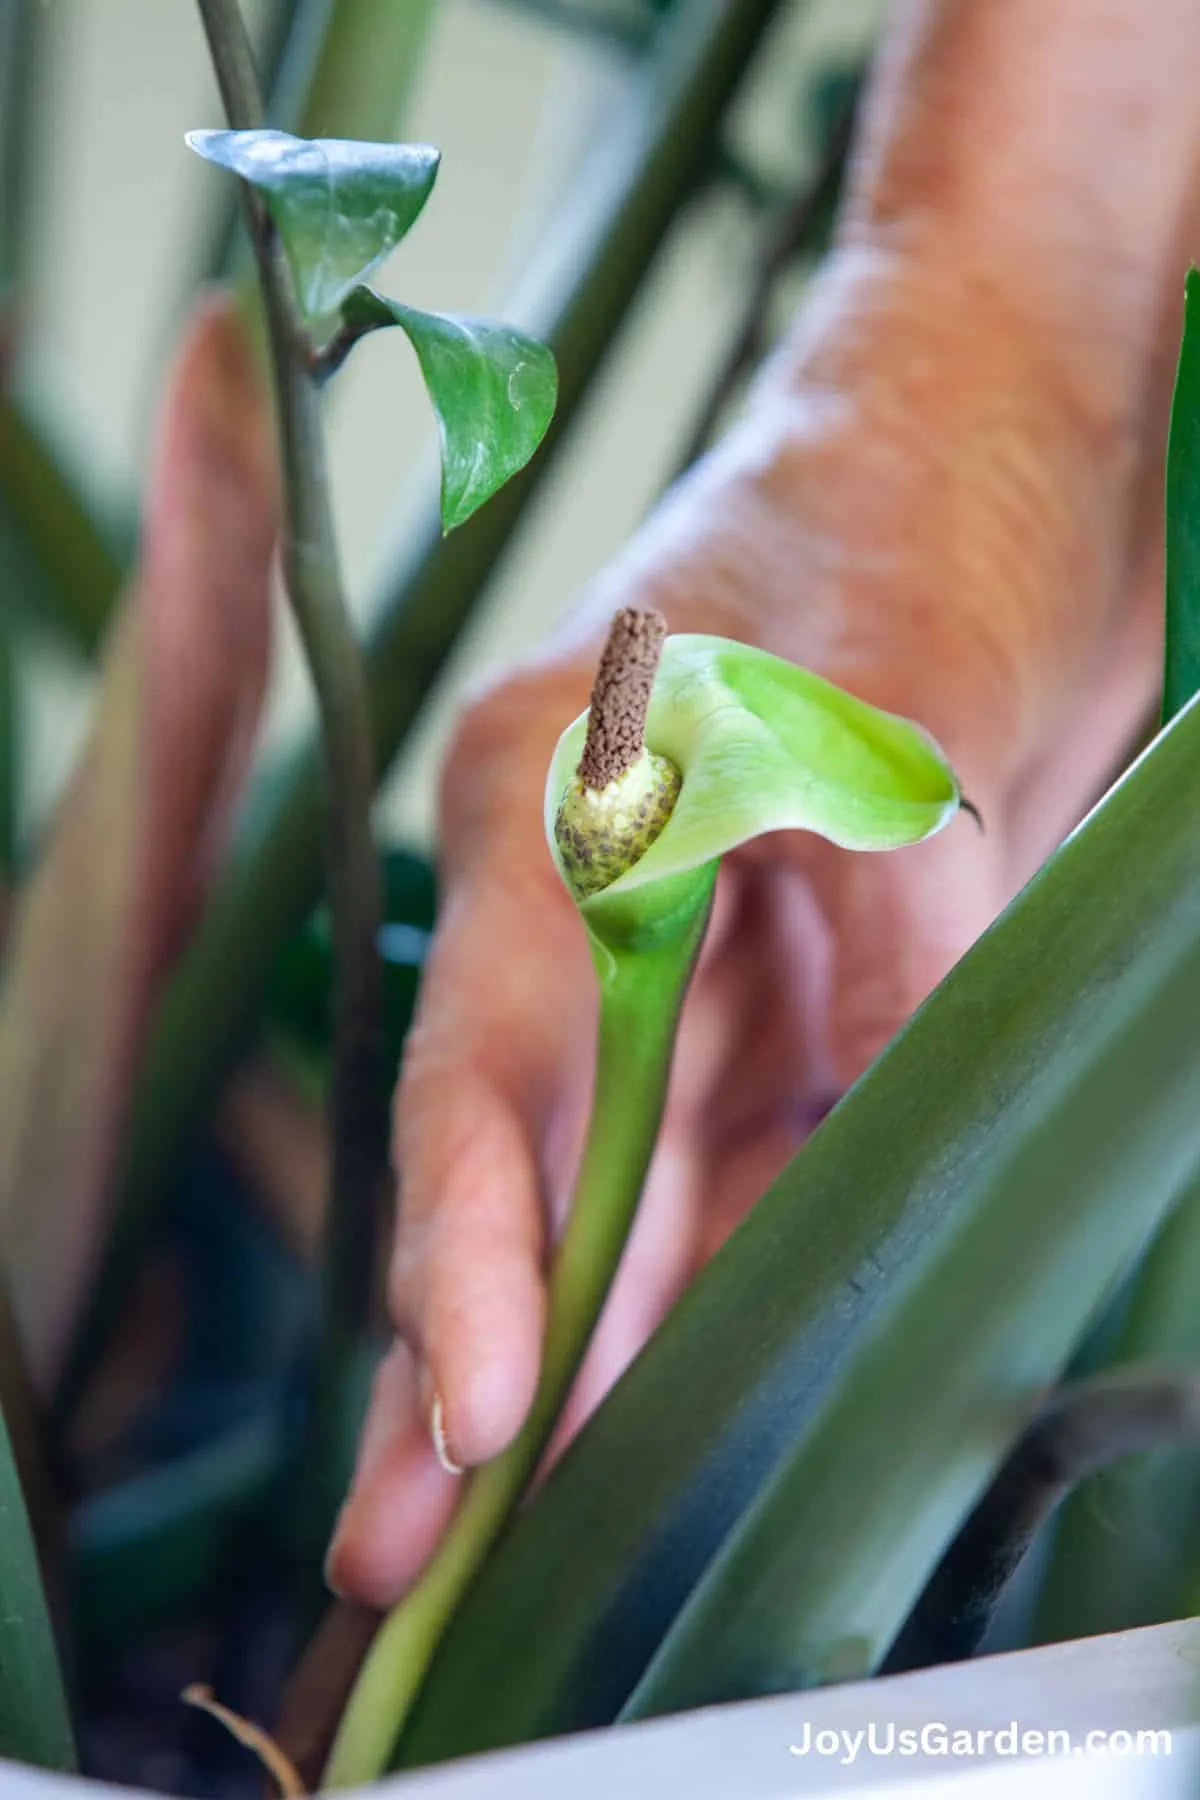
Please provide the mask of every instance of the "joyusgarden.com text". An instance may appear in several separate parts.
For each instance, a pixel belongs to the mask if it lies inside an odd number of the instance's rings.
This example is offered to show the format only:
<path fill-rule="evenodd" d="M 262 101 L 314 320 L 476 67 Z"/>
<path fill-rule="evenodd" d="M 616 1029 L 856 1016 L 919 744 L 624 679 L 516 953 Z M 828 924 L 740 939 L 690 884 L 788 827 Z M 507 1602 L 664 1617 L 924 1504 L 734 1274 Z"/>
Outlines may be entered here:
<path fill-rule="evenodd" d="M 845 1766 L 869 1757 L 973 1757 L 1102 1755 L 1170 1757 L 1172 1750 L 1172 1733 L 1164 1729 L 1095 1729 L 1080 1733 L 1059 1729 L 1024 1727 L 1015 1719 L 995 1728 L 957 1727 L 946 1722 L 931 1720 L 919 1725 L 901 1725 L 887 1721 L 874 1721 L 858 1729 L 815 1728 L 807 1722 L 789 1746 L 790 1755 L 834 1760 Z"/>

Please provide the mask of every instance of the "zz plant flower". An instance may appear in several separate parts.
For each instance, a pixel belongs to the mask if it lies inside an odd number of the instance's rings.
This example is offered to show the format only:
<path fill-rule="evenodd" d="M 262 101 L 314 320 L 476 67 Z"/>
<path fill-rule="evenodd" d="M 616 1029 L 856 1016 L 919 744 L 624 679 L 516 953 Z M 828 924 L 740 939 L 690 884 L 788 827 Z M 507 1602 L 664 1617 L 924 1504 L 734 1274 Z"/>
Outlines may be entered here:
<path fill-rule="evenodd" d="M 629 1234 L 661 1121 L 680 1010 L 700 951 L 722 854 L 760 834 L 781 829 L 810 829 L 851 850 L 881 850 L 914 843 L 940 830 L 964 802 L 944 756 L 928 734 L 761 650 L 708 635 L 666 636 L 659 614 L 626 609 L 614 621 L 587 711 L 565 729 L 552 759 L 545 797 L 546 842 L 589 936 L 600 995 L 596 1075 L 589 1128 L 567 1225 L 551 1271 L 543 1360 L 537 1392 L 524 1428 L 505 1452 L 467 1478 L 458 1513 L 425 1573 L 382 1625 L 346 1710 L 326 1774 L 326 1786 L 344 1786 L 376 1777 L 392 1759 L 401 1729 L 447 1620 L 537 1468 L 588 1345 Z"/>

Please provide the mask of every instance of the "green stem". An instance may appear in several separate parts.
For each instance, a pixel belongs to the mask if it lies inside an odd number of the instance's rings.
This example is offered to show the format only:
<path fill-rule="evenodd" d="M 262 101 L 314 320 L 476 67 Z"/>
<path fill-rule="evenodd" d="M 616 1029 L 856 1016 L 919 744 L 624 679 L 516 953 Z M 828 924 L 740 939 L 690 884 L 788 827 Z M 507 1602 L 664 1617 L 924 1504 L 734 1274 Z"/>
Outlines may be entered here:
<path fill-rule="evenodd" d="M 30 221 L 30 154 L 38 57 L 39 8 L 34 0 L 0 0 L 0 373 L 15 345 L 19 313 L 24 299 L 22 290 Z"/>
<path fill-rule="evenodd" d="M 438 0 L 407 0 L 399 7 L 394 0 L 336 0 L 307 77 L 303 82 L 304 100 L 295 129 L 303 136 L 353 136 L 374 141 L 393 141 L 399 134 L 412 97 Z"/>
<path fill-rule="evenodd" d="M 717 866 L 712 864 L 694 873 L 686 907 L 663 938 L 653 944 L 593 945 L 601 992 L 596 1073 L 588 1135 L 566 1229 L 555 1257 L 550 1282 L 541 1371 L 535 1398 L 522 1430 L 507 1450 L 466 1479 L 458 1510 L 442 1543 L 415 1586 L 390 1614 L 374 1640 L 341 1722 L 322 1785 L 341 1788 L 375 1779 L 385 1770 L 444 1629 L 456 1605 L 535 1473 L 589 1343 L 633 1222 L 661 1119 L 679 1013 L 706 925 Z"/>
<path fill-rule="evenodd" d="M 294 129 L 296 112 L 312 73 L 314 47 L 325 30 L 335 0 L 272 0 L 259 37 L 258 64 L 268 98 L 266 121 L 279 129 Z M 215 209 L 204 235 L 198 269 L 189 269 L 183 297 L 188 299 L 199 282 L 227 280 L 243 273 L 246 245 L 239 233 L 239 196 L 223 183 L 216 191 Z"/>
<path fill-rule="evenodd" d="M 370 826 L 375 770 L 364 661 L 343 595 L 329 501 L 319 397 L 307 371 L 309 345 L 302 331 L 294 288 L 281 244 L 258 194 L 244 183 L 243 196 L 264 299 L 283 459 L 286 516 L 283 556 L 287 587 L 317 695 L 329 787 L 327 873 L 335 957 L 335 1019 L 331 1103 L 333 1164 L 327 1226 L 325 1336 L 317 1430 L 341 1441 L 334 1416 L 342 1374 L 369 1312 L 387 1167 L 387 1113 L 382 1054 L 381 994 L 377 942 L 382 906 L 379 867 Z M 253 129 L 262 119 L 262 101 L 251 47 L 236 0 L 198 0 L 230 126 Z M 330 1517 L 343 1475 L 338 1458 L 317 1455 L 313 1465 L 326 1490 L 318 1511 Z M 325 1517 L 313 1527 L 323 1535 Z"/>
<path fill-rule="evenodd" d="M 887 1675 L 972 1657 L 983 1639 L 1006 1589 L 1034 1540 L 1066 1495 L 1090 1476 L 1129 1456 L 1200 1443 L 1200 1383 L 1192 1372 L 1151 1367 L 1114 1370 L 1055 1392 L 1023 1432 L 938 1564 L 880 1671 Z M 1105 1526 L 1112 1533 L 1111 1517 L 1103 1514 Z"/>
<path fill-rule="evenodd" d="M 9 619 L 0 619 L 0 935 L 3 931 L 4 888 L 16 875 L 19 857 L 21 795 L 21 733 L 14 626 Z"/>

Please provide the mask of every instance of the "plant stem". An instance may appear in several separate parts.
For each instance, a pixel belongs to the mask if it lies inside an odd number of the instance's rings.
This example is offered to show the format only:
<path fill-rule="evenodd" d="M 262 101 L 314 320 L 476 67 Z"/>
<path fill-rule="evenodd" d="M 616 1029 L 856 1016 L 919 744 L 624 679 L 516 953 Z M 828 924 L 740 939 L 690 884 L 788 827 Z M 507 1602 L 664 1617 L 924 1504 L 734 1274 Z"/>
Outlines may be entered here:
<path fill-rule="evenodd" d="M 329 501 L 319 397 L 307 371 L 308 349 L 282 244 L 257 193 L 244 183 L 243 196 L 263 294 L 277 407 L 285 490 L 284 566 L 287 585 L 317 696 L 329 789 L 327 875 L 335 956 L 335 1020 L 331 1103 L 332 1170 L 327 1218 L 325 1333 L 317 1407 L 317 1431 L 341 1440 L 335 1416 L 343 1371 L 369 1313 L 387 1167 L 387 1113 L 382 1060 L 381 996 L 377 944 L 381 915 L 381 877 L 370 828 L 375 769 L 364 662 L 343 595 Z M 262 119 L 262 100 L 251 47 L 236 0 L 198 0 L 229 122 L 236 129 L 254 129 Z M 330 1516 L 345 1474 L 338 1457 L 318 1457 L 315 1478 L 325 1486 L 321 1513 Z"/>
<path fill-rule="evenodd" d="M 984 1637 L 1001 1596 L 1041 1526 L 1077 1484 L 1116 1460 L 1145 1451 L 1200 1441 L 1200 1382 L 1193 1373 L 1136 1368 L 1120 1370 L 1068 1386 L 1053 1396 L 1030 1423 L 939 1563 L 880 1672 L 888 1674 L 965 1659 L 973 1654 Z"/>
<path fill-rule="evenodd" d="M 632 1225 L 661 1119 L 679 1012 L 709 915 L 716 864 L 698 871 L 684 916 L 667 939 L 650 947 L 593 946 L 601 990 L 596 1075 L 588 1135 L 567 1225 L 551 1270 L 541 1370 L 536 1395 L 522 1430 L 507 1450 L 466 1479 L 459 1507 L 446 1536 L 414 1588 L 387 1618 L 371 1647 L 345 1712 L 324 1777 L 325 1787 L 344 1787 L 375 1779 L 388 1766 L 405 1721 L 450 1615 L 537 1469 L 591 1337 Z"/>
<path fill-rule="evenodd" d="M 668 19 L 653 57 L 574 186 L 528 275 L 504 310 L 553 350 L 559 370 L 559 405 L 542 451 L 467 527 L 444 538 L 435 505 L 425 525 L 410 532 L 373 610 L 367 655 L 377 759 L 389 763 L 433 691 L 453 647 L 588 397 L 615 336 L 683 201 L 705 174 L 726 105 L 779 0 L 692 0 Z M 115 1231 L 58 1400 L 71 1407 L 120 1309 L 150 1216 L 188 1137 L 200 1127 L 234 1056 L 251 1033 L 267 969 L 283 935 L 297 928 L 316 897 L 320 862 L 320 751 L 310 737 L 281 768 L 261 777 L 252 796 L 245 837 L 160 1008 L 126 1139 Z"/>
<path fill-rule="evenodd" d="M 0 0 L 0 377 L 14 348 L 26 297 L 23 288 L 32 208 L 30 187 L 32 128 L 39 96 L 37 78 L 42 65 L 43 9 L 33 0 Z"/>
<path fill-rule="evenodd" d="M 257 66 L 267 99 L 264 122 L 281 129 L 295 129 L 296 111 L 308 83 L 315 48 L 326 29 L 335 0 L 271 0 L 260 35 Z M 207 223 L 198 268 L 190 268 L 182 299 L 189 298 L 198 281 L 228 279 L 243 272 L 239 259 L 246 247 L 239 233 L 239 196 L 224 183 L 216 191 L 216 208 Z"/>
<path fill-rule="evenodd" d="M 1075 1491 L 1064 1505 L 1037 1594 L 1029 1642 L 1042 1643 L 1130 1628 L 1194 1613 L 1200 1565 L 1200 1452 L 1181 1447 L 1175 1454 L 1143 1458 L 1111 1479 L 1099 1475 Z M 1195 1365 L 1200 1356 L 1200 1168 L 1195 1170 L 1180 1205 L 1154 1239 L 1127 1290 L 1120 1295 L 1120 1326 L 1103 1355 L 1106 1371 L 1117 1377 L 1148 1365 Z"/>
<path fill-rule="evenodd" d="M 21 780 L 21 727 L 14 627 L 11 620 L 0 619 L 0 938 L 4 928 L 4 889 L 16 875 L 19 859 Z"/>

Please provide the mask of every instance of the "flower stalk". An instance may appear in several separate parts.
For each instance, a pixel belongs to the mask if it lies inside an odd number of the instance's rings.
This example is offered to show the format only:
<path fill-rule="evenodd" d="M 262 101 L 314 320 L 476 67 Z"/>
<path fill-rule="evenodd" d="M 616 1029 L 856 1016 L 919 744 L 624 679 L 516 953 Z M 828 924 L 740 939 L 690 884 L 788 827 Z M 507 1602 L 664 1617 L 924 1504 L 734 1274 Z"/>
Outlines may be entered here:
<path fill-rule="evenodd" d="M 715 859 L 656 888 L 653 900 L 617 901 L 589 931 L 600 994 L 596 1070 L 589 1128 L 568 1218 L 549 1279 L 546 1329 L 537 1391 L 524 1426 L 506 1451 L 466 1477 L 461 1502 L 442 1543 L 415 1586 L 389 1615 L 374 1641 L 343 1717 L 322 1785 L 341 1788 L 374 1779 L 389 1766 L 410 1709 L 450 1616 L 537 1469 L 592 1336 L 634 1219 L 661 1121 L 679 1015 L 707 924 L 718 863 Z M 633 630 L 619 621 L 596 679 L 589 773 L 605 793 L 644 761 L 642 729 L 665 626 L 655 616 L 637 615 Z M 615 870 L 613 811 L 609 809 L 592 845 Z M 625 866 L 636 858 L 644 828 L 635 818 Z M 614 761 L 615 728 L 624 750 Z"/>
<path fill-rule="evenodd" d="M 569 1219 L 551 1272 L 543 1358 L 536 1398 L 523 1429 L 506 1451 L 470 1476 L 448 1533 L 418 1582 L 384 1622 L 365 1661 L 326 1768 L 324 1786 L 343 1787 L 374 1779 L 396 1761 L 404 1726 L 449 1618 L 536 1470 L 591 1337 L 632 1225 L 661 1122 L 680 1011 L 706 929 L 721 854 L 763 831 L 802 826 L 857 850 L 889 848 L 927 837 L 947 823 L 959 805 L 959 788 L 938 747 L 919 727 L 869 706 L 809 673 L 754 648 L 711 637 L 665 637 L 665 624 L 656 613 L 627 610 L 616 615 L 588 710 L 564 732 L 552 760 L 544 803 L 547 843 L 588 933 L 600 996 L 597 1068 L 588 1134 Z"/>

